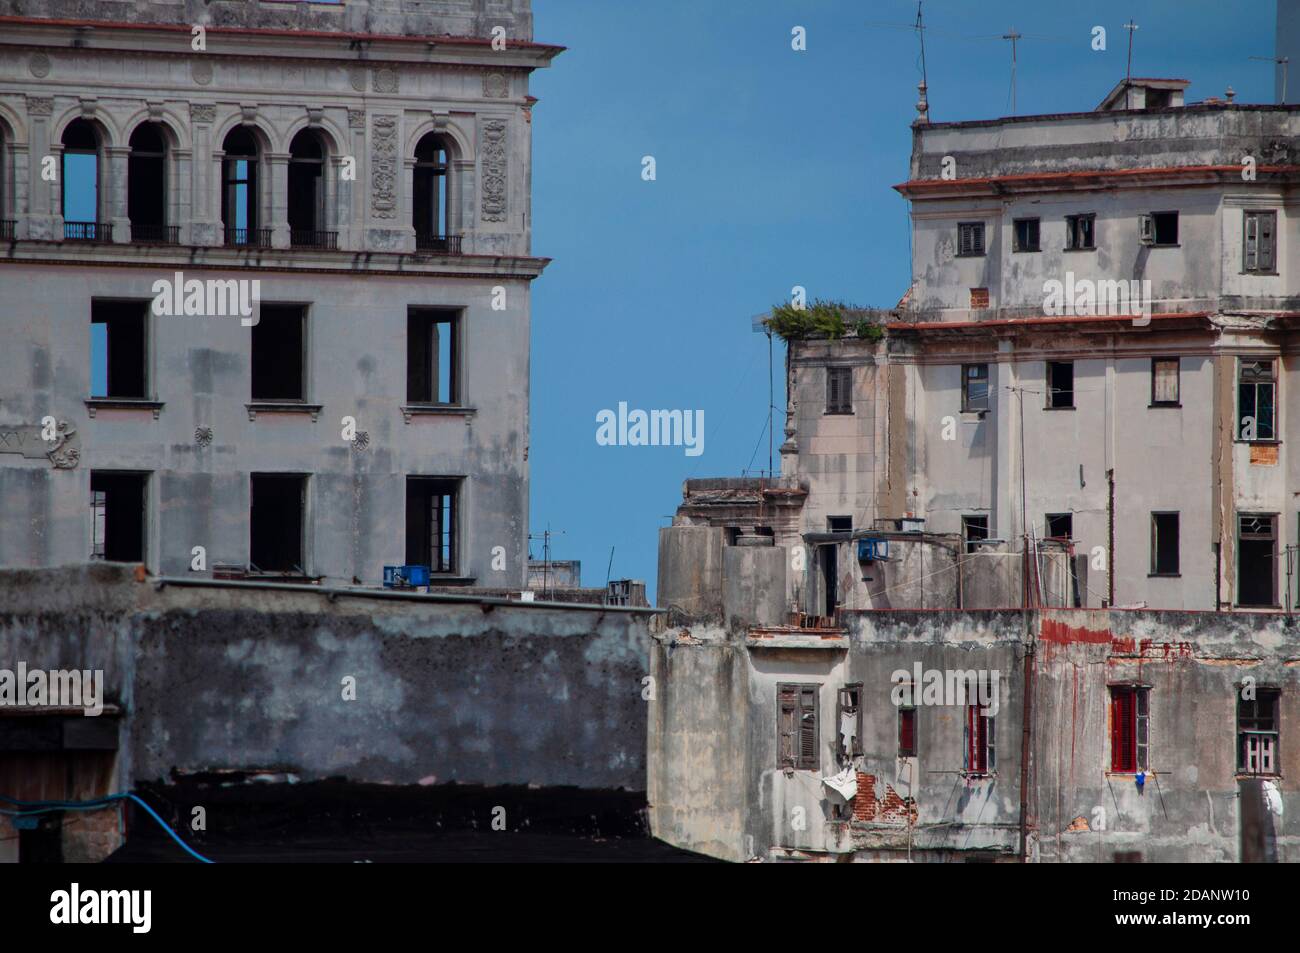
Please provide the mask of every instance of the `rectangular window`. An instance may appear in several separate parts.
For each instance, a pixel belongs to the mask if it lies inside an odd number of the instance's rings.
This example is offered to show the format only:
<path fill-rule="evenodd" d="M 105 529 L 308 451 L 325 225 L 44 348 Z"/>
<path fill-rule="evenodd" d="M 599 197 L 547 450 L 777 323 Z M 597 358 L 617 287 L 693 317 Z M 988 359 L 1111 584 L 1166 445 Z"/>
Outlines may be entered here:
<path fill-rule="evenodd" d="M 985 255 L 985 226 L 983 222 L 966 222 L 958 224 L 958 255 L 962 257 L 976 257 Z"/>
<path fill-rule="evenodd" d="M 828 531 L 832 533 L 843 533 L 848 534 L 852 532 L 852 516 L 828 516 Z"/>
<path fill-rule="evenodd" d="M 1072 513 L 1045 514 L 1045 537 L 1049 538 L 1069 540 L 1073 538 L 1073 530 Z"/>
<path fill-rule="evenodd" d="M 147 484 L 148 473 L 95 470 L 91 472 L 90 483 L 92 528 L 91 557 L 117 562 L 145 562 Z"/>
<path fill-rule="evenodd" d="M 815 684 L 783 684 L 778 685 L 778 766 L 810 770 L 820 770 L 817 702 L 819 686 Z"/>
<path fill-rule="evenodd" d="M 1121 773 L 1133 773 L 1149 770 L 1149 688 L 1141 686 L 1111 686 L 1111 771 Z"/>
<path fill-rule="evenodd" d="M 123 398 L 146 399 L 148 395 L 148 303 L 94 300 L 91 307 L 91 398 Z"/>
<path fill-rule="evenodd" d="M 847 758 L 863 755 L 862 734 L 863 727 L 862 698 L 862 683 L 850 684 L 839 690 L 838 716 L 837 721 L 838 739 L 838 750 Z"/>
<path fill-rule="evenodd" d="M 305 309 L 300 306 L 264 305 L 260 308 L 260 320 L 251 330 L 252 366 L 251 398 L 255 401 L 302 401 L 306 399 L 305 386 Z"/>
<path fill-rule="evenodd" d="M 255 573 L 305 576 L 304 537 L 307 476 L 302 474 L 252 473 L 250 477 L 251 498 L 250 517 L 250 570 Z"/>
<path fill-rule="evenodd" d="M 1175 512 L 1152 512 L 1151 517 L 1151 574 L 1156 575 L 1179 575 L 1179 514 Z"/>
<path fill-rule="evenodd" d="M 408 313 L 407 401 L 411 403 L 457 404 L 460 400 L 460 371 L 458 353 L 459 322 L 455 312 L 427 309 L 410 309 Z"/>
<path fill-rule="evenodd" d="M 1095 213 L 1066 216 L 1066 250 L 1090 250 L 1095 249 Z"/>
<path fill-rule="evenodd" d="M 1040 252 L 1040 218 L 1023 218 L 1013 220 L 1013 250 L 1017 252 Z"/>
<path fill-rule="evenodd" d="M 1144 243 L 1156 246 L 1174 246 L 1178 244 L 1178 212 L 1154 212 L 1142 217 L 1142 239 Z"/>
<path fill-rule="evenodd" d="M 1247 273 L 1271 274 L 1276 272 L 1276 235 L 1277 211 L 1245 211 L 1244 216 L 1243 271 Z"/>
<path fill-rule="evenodd" d="M 917 711 L 914 705 L 899 706 L 898 713 L 898 757 L 915 757 L 917 750 L 916 725 L 916 717 Z"/>
<path fill-rule="evenodd" d="M 1275 439 L 1276 379 L 1273 360 L 1252 360 L 1238 359 L 1238 439 L 1246 441 L 1270 441 Z"/>
<path fill-rule="evenodd" d="M 1151 366 L 1151 403 L 1155 406 L 1178 406 L 1180 402 L 1180 358 L 1153 358 Z"/>
<path fill-rule="evenodd" d="M 983 412 L 989 410 L 989 364 L 967 364 L 962 366 L 962 412 Z"/>
<path fill-rule="evenodd" d="M 1238 743 L 1237 766 L 1238 773 L 1257 775 L 1275 775 L 1279 773 L 1279 711 L 1280 689 L 1259 687 L 1254 689 L 1254 697 L 1250 699 L 1242 698 L 1239 691 L 1237 706 Z"/>
<path fill-rule="evenodd" d="M 1238 514 L 1237 569 L 1237 605 L 1244 607 L 1273 607 L 1277 605 L 1276 577 L 1276 516 L 1264 514 Z"/>
<path fill-rule="evenodd" d="M 420 565 L 429 567 L 431 573 L 452 574 L 458 572 L 458 502 L 460 483 L 458 479 L 426 477 L 408 477 L 406 485 L 406 560 L 408 565 Z"/>
<path fill-rule="evenodd" d="M 1074 408 L 1074 363 L 1070 361 L 1048 361 L 1046 375 L 1047 391 L 1047 409 Z"/>
<path fill-rule="evenodd" d="M 978 542 L 989 538 L 988 515 L 970 515 L 962 517 L 962 531 L 965 542 L 965 552 L 970 553 L 978 551 Z"/>
<path fill-rule="evenodd" d="M 827 386 L 827 414 L 853 414 L 852 393 L 852 367 L 828 367 L 826 372 Z"/>
<path fill-rule="evenodd" d="M 966 715 L 964 729 L 964 769 L 970 775 L 985 775 L 993 773 L 996 767 L 995 754 L 995 718 L 982 714 L 983 705 L 978 702 L 966 706 Z M 987 687 L 980 694 L 987 698 Z"/>

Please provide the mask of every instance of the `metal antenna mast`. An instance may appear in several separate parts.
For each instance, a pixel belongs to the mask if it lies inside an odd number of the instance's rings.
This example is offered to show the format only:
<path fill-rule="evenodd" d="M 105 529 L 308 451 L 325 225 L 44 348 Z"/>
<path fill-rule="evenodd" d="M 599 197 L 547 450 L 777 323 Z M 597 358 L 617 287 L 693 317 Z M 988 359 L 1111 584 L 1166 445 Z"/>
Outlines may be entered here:
<path fill-rule="evenodd" d="M 1251 56 L 1251 60 L 1270 62 L 1282 67 L 1282 78 L 1280 104 L 1287 104 L 1287 86 L 1289 57 L 1267 57 Z"/>
<path fill-rule="evenodd" d="M 1125 84 L 1125 109 L 1131 108 L 1130 95 L 1132 51 L 1133 47 L 1134 33 L 1140 28 L 1137 24 L 1131 20 L 1123 26 L 1128 32 L 1128 49 Z"/>
<path fill-rule="evenodd" d="M 1017 59 L 1017 46 L 1018 40 L 1022 38 L 1022 34 L 1018 33 L 1013 26 L 1008 33 L 1002 35 L 1001 39 L 1007 40 L 1011 41 L 1012 56 L 1011 77 L 1011 114 L 1016 115 L 1016 81 Z"/>
<path fill-rule="evenodd" d="M 928 84 L 928 77 L 924 41 L 924 35 L 925 27 L 923 21 L 922 0 L 918 0 L 918 9 L 915 29 L 919 38 L 922 74 L 922 97 L 927 105 L 927 114 L 929 101 Z"/>

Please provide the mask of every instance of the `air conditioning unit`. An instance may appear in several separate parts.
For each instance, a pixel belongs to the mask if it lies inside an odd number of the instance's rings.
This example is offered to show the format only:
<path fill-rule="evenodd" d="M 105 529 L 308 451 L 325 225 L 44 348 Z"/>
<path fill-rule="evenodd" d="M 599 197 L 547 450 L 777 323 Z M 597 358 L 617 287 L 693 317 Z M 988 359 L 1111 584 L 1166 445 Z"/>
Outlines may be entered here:
<path fill-rule="evenodd" d="M 1143 245 L 1155 245 L 1155 228 L 1153 215 L 1148 214 L 1144 214 L 1139 217 L 1140 240 Z"/>

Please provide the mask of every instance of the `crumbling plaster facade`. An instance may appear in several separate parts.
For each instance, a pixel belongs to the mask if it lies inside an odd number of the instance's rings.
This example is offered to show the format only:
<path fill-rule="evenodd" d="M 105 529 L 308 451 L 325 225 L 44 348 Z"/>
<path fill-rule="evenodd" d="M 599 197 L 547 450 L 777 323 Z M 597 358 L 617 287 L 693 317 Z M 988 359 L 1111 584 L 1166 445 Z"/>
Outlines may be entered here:
<path fill-rule="evenodd" d="M 483 585 L 522 587 L 527 564 L 530 286 L 547 262 L 531 253 L 531 70 L 547 65 L 561 48 L 533 43 L 528 0 L 459 0 L 434 6 L 403 0 L 353 0 L 340 4 L 257 2 L 4 2 L 0 8 L 0 217 L 13 233 L 0 249 L 0 295 L 6 306 L 7 345 L 0 357 L 0 425 L 7 447 L 33 443 L 44 416 L 59 420 L 64 454 L 8 453 L 0 458 L 0 566 L 49 566 L 84 561 L 90 553 L 89 473 L 92 469 L 148 471 L 145 562 L 153 573 L 190 572 L 193 546 L 205 546 L 208 564 L 248 564 L 250 472 L 308 473 L 306 572 L 327 582 L 376 584 L 384 563 L 404 563 L 403 484 L 409 474 L 460 479 L 458 579 Z M 90 406 L 91 300 L 148 300 L 154 283 L 180 273 L 187 279 L 258 279 L 263 303 L 306 307 L 305 407 L 253 410 L 249 398 L 250 332 L 237 318 L 149 315 L 147 357 L 150 406 Z M 407 309 L 412 306 L 446 308 L 459 315 L 459 395 L 450 405 L 407 413 Z M 79 117 L 91 121 L 101 136 L 97 221 L 112 228 L 110 241 L 64 242 L 62 189 L 42 173 L 43 159 L 60 159 L 62 132 Z M 160 123 L 166 137 L 166 221 L 179 230 L 174 244 L 133 242 L 128 214 L 127 169 L 131 131 L 146 120 Z M 221 143 L 242 126 L 259 142 L 257 215 L 271 240 L 259 248 L 223 244 Z M 291 247 L 287 215 L 289 144 L 301 129 L 315 130 L 325 148 L 321 226 L 336 235 L 336 247 Z M 414 150 L 430 130 L 448 145 L 448 232 L 461 240 L 460 250 L 417 251 L 412 216 Z M 359 444 L 340 438 L 345 416 L 366 436 Z M 206 29 L 206 50 L 192 49 L 192 28 Z"/>

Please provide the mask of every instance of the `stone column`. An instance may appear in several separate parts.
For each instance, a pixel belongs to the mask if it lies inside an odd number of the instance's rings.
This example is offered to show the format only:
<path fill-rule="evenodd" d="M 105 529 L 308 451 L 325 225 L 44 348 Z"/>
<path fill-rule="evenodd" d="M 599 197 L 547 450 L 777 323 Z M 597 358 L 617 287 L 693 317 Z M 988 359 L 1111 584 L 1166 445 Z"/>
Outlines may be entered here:
<path fill-rule="evenodd" d="M 184 195 L 189 197 L 190 213 L 188 217 L 179 219 L 178 223 L 189 222 L 189 243 L 199 245 L 219 245 L 224 242 L 219 220 L 220 212 L 219 192 L 221 179 L 220 156 L 213 153 L 212 138 L 212 125 L 215 120 L 216 107 L 211 104 L 190 104 L 192 152 L 188 162 L 188 181 Z"/>
<path fill-rule="evenodd" d="M 272 228 L 272 247 L 277 248 L 290 248 L 290 231 L 287 214 L 288 174 L 290 156 L 286 153 L 272 153 L 267 157 L 270 165 L 269 191 L 261 205 L 265 213 L 261 226 Z"/>
<path fill-rule="evenodd" d="M 106 194 L 100 196 L 99 202 L 100 206 L 113 228 L 113 243 L 130 243 L 130 224 L 127 210 L 128 184 L 128 162 L 130 150 L 127 146 L 109 146 L 104 150 L 107 158 L 107 175 L 100 174 L 101 181 L 105 184 Z"/>
<path fill-rule="evenodd" d="M 26 101 L 29 123 L 30 164 L 27 179 L 30 195 L 27 236 L 34 239 L 62 238 L 61 180 L 61 145 L 55 151 L 51 142 L 51 119 L 53 104 L 52 98 L 28 96 Z M 47 156 L 54 160 L 55 179 L 51 180 L 42 176 Z"/>

